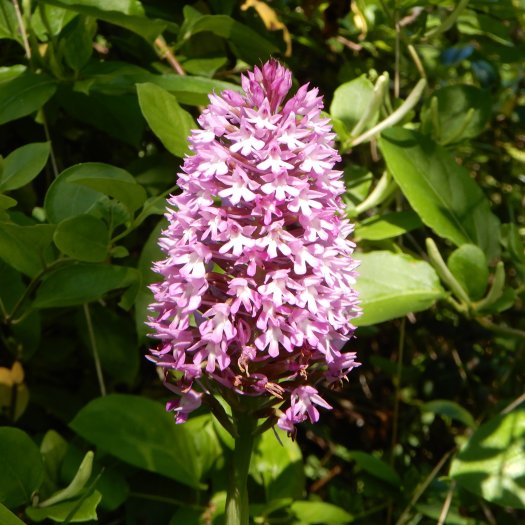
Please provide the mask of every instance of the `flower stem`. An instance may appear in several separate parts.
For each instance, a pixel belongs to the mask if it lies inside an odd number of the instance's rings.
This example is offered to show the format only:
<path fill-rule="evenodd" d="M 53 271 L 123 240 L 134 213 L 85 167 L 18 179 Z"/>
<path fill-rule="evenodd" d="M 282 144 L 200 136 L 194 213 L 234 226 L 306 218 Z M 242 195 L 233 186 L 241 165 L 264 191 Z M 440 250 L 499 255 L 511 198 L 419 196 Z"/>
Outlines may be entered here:
<path fill-rule="evenodd" d="M 226 505 L 226 516 L 225 525 L 249 525 L 249 513 L 247 484 L 248 474 L 254 439 L 254 430 L 256 429 L 257 421 L 256 417 L 248 412 L 239 412 L 234 415 L 237 425 L 238 436 L 235 440 L 235 447 L 233 455 L 231 459 L 229 484 Z"/>

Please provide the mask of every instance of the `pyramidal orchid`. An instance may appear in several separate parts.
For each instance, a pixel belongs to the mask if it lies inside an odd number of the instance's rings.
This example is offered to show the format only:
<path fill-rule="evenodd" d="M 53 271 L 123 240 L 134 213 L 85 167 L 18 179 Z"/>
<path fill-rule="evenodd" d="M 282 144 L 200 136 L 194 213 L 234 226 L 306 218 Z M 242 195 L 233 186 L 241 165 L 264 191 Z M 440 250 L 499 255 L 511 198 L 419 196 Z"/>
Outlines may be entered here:
<path fill-rule="evenodd" d="M 189 141 L 193 154 L 186 157 L 178 183 L 182 193 L 169 197 L 168 224 L 159 241 L 166 258 L 153 266 L 163 279 L 152 287 L 154 295 L 149 324 L 158 343 L 148 357 L 164 370 L 165 385 L 177 395 L 167 406 L 180 424 L 214 392 L 228 401 L 234 398 L 265 398 L 257 407 L 271 407 L 269 421 L 293 435 L 297 424 L 309 419 L 313 423 L 319 419 L 318 408 L 331 409 L 316 387 L 322 380 L 326 385 L 340 382 L 357 364 L 353 352 L 343 352 L 343 347 L 355 331 L 350 321 L 360 313 L 354 288 L 356 263 L 352 258 L 354 245 L 348 238 L 353 226 L 345 219 L 340 195 L 344 192 L 342 173 L 333 167 L 341 159 L 334 147 L 334 136 L 329 120 L 321 115 L 323 104 L 317 90 L 304 85 L 287 99 L 291 86 L 291 73 L 274 59 L 242 77 L 243 94 L 231 91 L 210 95 L 210 103 L 198 120 L 201 129 L 193 131 Z"/>

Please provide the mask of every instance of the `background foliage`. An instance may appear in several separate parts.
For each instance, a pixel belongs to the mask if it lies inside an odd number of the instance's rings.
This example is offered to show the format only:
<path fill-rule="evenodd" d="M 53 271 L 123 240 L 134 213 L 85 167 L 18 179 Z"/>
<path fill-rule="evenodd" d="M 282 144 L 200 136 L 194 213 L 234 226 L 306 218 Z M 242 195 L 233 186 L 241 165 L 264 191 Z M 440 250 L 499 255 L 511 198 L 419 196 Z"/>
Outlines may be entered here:
<path fill-rule="evenodd" d="M 401 0 L 307 1 L 215 0 L 188 2 L 121 0 L 0 0 L 0 425 L 0 524 L 7 525 L 41 522 L 123 524 L 221 524 L 225 498 L 225 463 L 233 444 L 205 411 L 177 427 L 161 406 L 167 396 L 152 366 L 143 359 L 147 343 L 145 321 L 152 271 L 166 194 L 176 191 L 176 172 L 187 149 L 186 137 L 212 89 L 237 88 L 241 72 L 273 55 L 291 67 L 297 82 L 319 86 L 336 129 L 348 191 L 344 197 L 348 214 L 355 223 L 361 268 L 360 289 L 364 311 L 353 347 L 363 363 L 342 391 L 325 393 L 335 409 L 314 426 L 302 425 L 296 444 L 281 435 L 282 447 L 270 430 L 259 440 L 251 468 L 250 487 L 254 524 L 519 524 L 525 522 L 524 297 L 525 270 L 523 193 L 525 124 L 524 55 L 525 5 L 522 0 Z"/>

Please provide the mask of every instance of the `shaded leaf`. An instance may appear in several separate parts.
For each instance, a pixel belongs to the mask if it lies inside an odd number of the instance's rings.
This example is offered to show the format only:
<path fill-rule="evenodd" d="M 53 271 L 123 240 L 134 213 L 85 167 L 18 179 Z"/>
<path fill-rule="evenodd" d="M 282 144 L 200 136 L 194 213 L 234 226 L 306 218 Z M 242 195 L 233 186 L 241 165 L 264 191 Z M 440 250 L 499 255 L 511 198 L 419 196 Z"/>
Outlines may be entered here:
<path fill-rule="evenodd" d="M 45 251 L 51 243 L 54 230 L 54 225 L 43 224 L 27 226 L 22 226 L 12 223 L 4 222 L 0 224 L 0 257 L 11 266 L 17 270 L 32 277 L 44 268 Z"/>
<path fill-rule="evenodd" d="M 490 261 L 499 255 L 499 220 L 491 211 L 489 202 L 478 185 L 470 177 L 466 169 L 458 165 L 447 151 L 428 138 L 414 131 L 401 128 L 391 128 L 382 133 L 380 145 L 389 169 L 412 207 L 419 215 L 424 223 L 430 227 L 438 234 L 448 239 L 458 246 L 465 244 L 475 244 L 483 250 Z"/>
<path fill-rule="evenodd" d="M 57 225 L 53 237 L 54 242 L 61 252 L 68 256 L 81 261 L 90 262 L 101 262 L 105 260 L 108 254 L 109 234 L 108 230 L 104 222 L 90 215 L 78 215 L 64 220 Z"/>
<path fill-rule="evenodd" d="M 414 259 L 407 255 L 401 254 L 396 254 L 386 251 L 377 251 L 368 253 L 359 253 L 354 256 L 361 262 L 358 271 L 359 275 L 355 287 L 359 294 L 363 315 L 355 320 L 355 325 L 364 326 L 381 322 L 406 315 L 407 313 L 420 311 L 428 308 L 437 300 L 444 297 L 445 293 L 440 284 L 439 279 L 435 271 L 428 263 Z"/>
<path fill-rule="evenodd" d="M 401 485 L 401 480 L 395 470 L 390 465 L 370 454 L 357 450 L 350 451 L 351 460 L 352 458 L 359 467 L 381 480 L 386 482 L 395 487 L 399 488 Z"/>
<path fill-rule="evenodd" d="M 70 424 L 71 428 L 85 439 L 122 460 L 137 467 L 166 476 L 183 484 L 198 488 L 200 475 L 192 433 L 183 425 L 175 425 L 173 418 L 166 412 L 161 404 L 142 397 L 127 395 L 113 394 L 93 400 L 80 411 Z"/>
<path fill-rule="evenodd" d="M 160 20 L 153 20 L 146 17 L 144 13 L 144 9 L 138 0 L 43 0 L 44 3 L 64 8 L 108 22 L 127 29 L 141 36 L 145 39 L 151 42 L 160 34 L 164 31 L 168 24 Z"/>
<path fill-rule="evenodd" d="M 26 70 L 24 73 L 9 81 L 0 84 L 0 125 L 8 122 L 28 115 L 40 109 L 54 93 L 56 89 L 56 83 L 53 79 L 42 74 L 36 74 Z"/>
<path fill-rule="evenodd" d="M 42 460 L 38 448 L 27 434 L 20 429 L 9 427 L 0 427 L 0 470 L 3 474 L 0 478 L 0 502 L 11 508 L 30 503 L 33 492 L 39 488 L 43 478 L 43 469 Z"/>
<path fill-rule="evenodd" d="M 60 267 L 47 275 L 38 289 L 32 307 L 41 308 L 62 307 L 79 305 L 97 300 L 110 291 L 130 286 L 137 278 L 137 272 L 132 268 L 112 265 L 79 263 L 75 263 Z"/>
<path fill-rule="evenodd" d="M 457 403 L 447 400 L 433 400 L 422 405 L 420 409 L 424 412 L 429 412 L 454 419 L 462 423 L 471 428 L 475 426 L 474 419 L 468 410 L 467 410 Z"/>
<path fill-rule="evenodd" d="M 293 441 L 280 429 L 266 431 L 256 443 L 250 466 L 250 474 L 265 487 L 268 501 L 290 497 L 296 499 L 302 496 L 305 484 L 304 469 L 302 455 L 297 443 Z M 278 435 L 281 443 L 279 443 L 275 431 Z"/>
<path fill-rule="evenodd" d="M 40 143 L 27 144 L 11 152 L 4 160 L 4 164 L 3 171 L 0 176 L 0 190 L 4 191 L 8 191 L 19 188 L 25 185 L 35 178 L 42 170 L 45 166 L 50 152 L 50 146 L 48 142 Z"/>

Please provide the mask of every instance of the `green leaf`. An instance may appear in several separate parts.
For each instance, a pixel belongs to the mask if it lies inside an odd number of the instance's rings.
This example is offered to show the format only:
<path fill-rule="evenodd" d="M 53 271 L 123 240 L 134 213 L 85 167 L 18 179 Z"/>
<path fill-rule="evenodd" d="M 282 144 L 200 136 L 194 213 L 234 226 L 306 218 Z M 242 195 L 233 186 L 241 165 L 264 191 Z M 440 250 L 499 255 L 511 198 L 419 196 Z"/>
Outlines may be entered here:
<path fill-rule="evenodd" d="M 18 30 L 18 25 L 16 17 L 16 14 L 13 3 L 8 0 L 0 0 L 0 39 L 10 39 L 20 41 Z"/>
<path fill-rule="evenodd" d="M 306 524 L 335 525 L 352 522 L 355 518 L 343 509 L 332 504 L 319 501 L 294 501 L 291 506 L 290 509 L 300 522 Z"/>
<path fill-rule="evenodd" d="M 396 254 L 386 251 L 375 251 L 368 253 L 360 253 L 355 256 L 361 262 L 358 271 L 359 275 L 355 287 L 359 294 L 363 315 L 355 320 L 355 325 L 362 326 L 374 324 L 406 315 L 407 313 L 420 311 L 428 308 L 437 300 L 444 297 L 445 293 L 440 284 L 439 279 L 433 268 L 427 263 L 403 254 Z"/>
<path fill-rule="evenodd" d="M 132 94 L 136 101 L 136 84 L 145 83 L 153 83 L 163 88 L 176 96 L 179 104 L 198 105 L 205 105 L 209 103 L 208 95 L 214 91 L 219 92 L 227 89 L 242 91 L 240 86 L 228 82 L 196 76 L 184 76 L 168 73 L 160 75 L 151 73 L 147 70 L 132 64 L 113 61 L 90 63 L 82 72 L 86 82 L 88 83 L 91 96 L 95 93 L 108 95 L 108 101 L 116 100 L 114 95 Z"/>
<path fill-rule="evenodd" d="M 458 165 L 447 151 L 428 138 L 414 131 L 401 128 L 391 128 L 382 133 L 380 145 L 389 169 L 412 207 L 419 215 L 424 223 L 440 235 L 448 239 L 458 246 L 465 244 L 476 244 L 483 250 L 490 261 L 499 255 L 499 220 L 491 211 L 489 202 L 478 185 L 473 181 L 465 168 Z"/>
<path fill-rule="evenodd" d="M 112 197 L 120 201 L 132 212 L 140 207 L 146 199 L 146 193 L 143 187 L 137 183 L 133 176 L 124 170 L 108 164 L 96 163 L 88 163 L 77 166 L 74 173 L 69 176 L 68 181 L 69 183 L 82 185 Z"/>
<path fill-rule="evenodd" d="M 31 277 L 39 273 L 44 267 L 45 255 L 45 251 L 51 243 L 54 229 L 54 225 L 43 225 L 22 226 L 12 223 L 0 223 L 0 257 L 11 266 L 17 270 Z"/>
<path fill-rule="evenodd" d="M 63 220 L 58 224 L 55 230 L 53 238 L 54 242 L 61 252 L 68 256 L 81 261 L 90 262 L 101 262 L 105 260 L 108 254 L 109 236 L 108 230 L 104 222 L 90 215 L 80 215 Z"/>
<path fill-rule="evenodd" d="M 46 308 L 72 306 L 79 305 L 97 300 L 101 298 L 110 291 L 127 287 L 134 283 L 137 278 L 137 272 L 132 268 L 112 265 L 79 263 L 81 262 L 60 267 L 47 275 L 38 289 L 33 304 L 34 308 Z"/>
<path fill-rule="evenodd" d="M 447 265 L 451 272 L 467 293 L 471 299 L 475 301 L 481 299 L 486 291 L 489 277 L 489 272 L 487 260 L 484 253 L 478 246 L 470 244 L 465 244 L 454 251 L 448 258 Z"/>
<path fill-rule="evenodd" d="M 95 490 L 88 496 L 84 498 L 81 497 L 74 500 L 59 503 L 49 507 L 26 507 L 26 513 L 30 519 L 36 522 L 40 522 L 49 519 L 59 523 L 64 522 L 67 518 L 71 523 L 81 522 L 85 522 L 98 519 L 96 509 L 102 498 L 101 493 Z"/>
<path fill-rule="evenodd" d="M 0 125 L 20 118 L 28 115 L 38 110 L 49 100 L 56 90 L 56 85 L 55 80 L 42 74 L 37 74 L 27 71 L 9 81 L 0 84 Z"/>
<path fill-rule="evenodd" d="M 63 171 L 53 182 L 50 186 L 46 194 L 44 202 L 44 206 L 48 220 L 53 223 L 60 223 L 62 220 L 84 214 L 93 212 L 96 208 L 97 203 L 104 199 L 103 194 L 88 187 L 70 182 L 70 178 L 76 175 L 92 172 L 92 164 L 78 164 Z"/>
<path fill-rule="evenodd" d="M 351 131 L 366 111 L 373 98 L 374 85 L 363 75 L 341 85 L 335 90 L 333 100 L 330 107 L 330 115 L 344 123 L 348 131 Z M 377 114 L 371 118 L 369 128 L 377 122 Z"/>
<path fill-rule="evenodd" d="M 455 402 L 447 400 L 435 400 L 423 404 L 420 409 L 424 412 L 429 412 L 457 420 L 462 423 L 471 428 L 475 427 L 475 422 L 473 417 L 470 412 Z"/>
<path fill-rule="evenodd" d="M 200 475 L 193 435 L 184 425 L 176 425 L 172 417 L 164 409 L 162 405 L 147 398 L 128 395 L 113 394 L 93 400 L 79 412 L 70 425 L 75 432 L 85 439 L 122 460 L 137 467 L 160 474 L 186 485 L 196 488 L 200 487 L 199 481 Z"/>
<path fill-rule="evenodd" d="M 3 171 L 0 176 L 0 191 L 10 191 L 24 186 L 36 177 L 42 170 L 45 166 L 50 152 L 50 146 L 48 142 L 38 143 L 27 144 L 11 152 L 4 160 L 4 166 Z"/>
<path fill-rule="evenodd" d="M 67 218 L 85 214 L 94 214 L 100 204 L 104 199 L 104 193 L 120 201 L 132 212 L 139 208 L 145 200 L 146 196 L 144 188 L 136 182 L 132 175 L 124 170 L 111 165 L 99 163 L 85 163 L 70 167 L 60 174 L 51 185 L 46 195 L 44 205 L 49 221 L 58 223 Z"/>
<path fill-rule="evenodd" d="M 6 195 L 1 195 L 0 193 L 0 210 L 5 210 L 13 207 L 16 206 L 17 202 L 16 200 Z"/>
<path fill-rule="evenodd" d="M 398 475 L 392 467 L 383 461 L 370 454 L 356 450 L 350 451 L 351 458 L 355 461 L 357 465 L 375 477 L 395 487 L 400 488 L 401 486 L 401 480 Z"/>
<path fill-rule="evenodd" d="M 62 87 L 56 100 L 69 115 L 115 138 L 136 148 L 140 146 L 145 127 L 135 93 L 131 94 L 120 93 L 111 95 L 95 92 L 87 94 Z"/>
<path fill-rule="evenodd" d="M 304 491 L 305 481 L 303 461 L 302 455 L 297 443 L 291 440 L 281 429 L 275 431 L 269 430 L 264 433 L 256 443 L 250 466 L 250 474 L 265 488 L 268 501 L 290 497 L 296 499 L 301 497 Z M 275 434 L 277 431 L 278 438 Z"/>
<path fill-rule="evenodd" d="M 394 212 L 379 216 L 375 216 L 365 220 L 356 227 L 355 234 L 356 239 L 373 240 L 383 240 L 399 236 L 415 229 L 420 228 L 423 224 L 417 214 L 412 211 L 404 211 L 400 212 Z"/>
<path fill-rule="evenodd" d="M 481 133 L 488 122 L 492 111 L 492 100 L 489 92 L 470 85 L 457 84 L 444 87 L 433 93 L 430 103 L 423 109 L 421 118 L 423 129 L 431 129 L 433 138 L 441 144 L 448 144 L 475 137 Z"/>
<path fill-rule="evenodd" d="M 6 507 L 0 502 L 0 522 L 3 525 L 25 525 L 23 521 L 22 521 Z"/>
<path fill-rule="evenodd" d="M 38 3 L 37 7 L 33 13 L 31 20 L 31 26 L 39 40 L 48 41 L 50 36 L 54 37 L 59 35 L 62 30 L 74 17 L 78 16 L 78 14 L 70 10 L 40 3 Z M 43 20 L 44 16 L 46 18 L 47 26 Z"/>
<path fill-rule="evenodd" d="M 58 488 L 59 480 L 59 475 L 61 466 L 67 451 L 68 445 L 62 436 L 53 430 L 48 430 L 44 436 L 40 448 L 44 469 L 44 481 L 40 489 L 40 494 L 49 494 L 53 492 Z"/>
<path fill-rule="evenodd" d="M 0 478 L 0 503 L 13 508 L 31 502 L 32 495 L 39 487 L 43 478 L 43 469 L 42 460 L 38 448 L 26 433 L 16 428 L 10 427 L 0 427 L 0 470 L 3 474 Z"/>
<path fill-rule="evenodd" d="M 279 49 L 271 42 L 267 40 L 249 27 L 226 15 L 203 15 L 199 12 L 190 6 L 185 6 L 184 11 L 186 20 L 180 30 L 179 35 L 179 47 L 195 35 L 199 33 L 208 31 L 218 36 L 225 38 L 233 49 L 234 53 L 242 60 L 248 63 L 256 63 L 269 58 L 272 53 L 278 53 Z"/>
<path fill-rule="evenodd" d="M 67 64 L 75 71 L 79 71 L 88 63 L 93 51 L 93 39 L 97 29 L 96 20 L 92 17 L 82 15 L 75 18 L 66 26 L 61 34 L 60 48 L 64 54 L 64 58 Z"/>
<path fill-rule="evenodd" d="M 160 20 L 153 20 L 146 17 L 144 13 L 144 9 L 138 0 L 43 0 L 44 3 L 55 6 L 64 8 L 108 22 L 127 29 L 141 36 L 149 42 L 153 42 L 166 28 L 168 24 Z"/>
<path fill-rule="evenodd" d="M 449 475 L 463 488 L 493 503 L 507 507 L 525 509 L 525 409 L 511 411 L 507 414 L 497 416 L 479 427 L 468 440 L 452 463 Z"/>
<path fill-rule="evenodd" d="M 188 143 L 188 138 L 192 129 L 196 129 L 197 125 L 190 114 L 181 108 L 177 101 L 176 97 L 157 85 L 151 83 L 137 84 L 137 90 L 140 107 L 144 116 L 150 127 L 155 134 L 169 151 L 176 156 L 182 157 L 189 152 Z"/>

